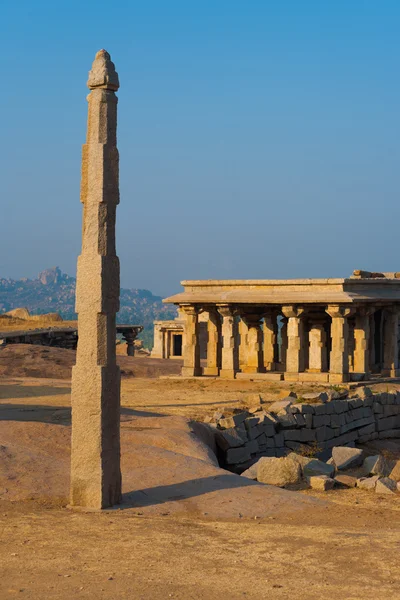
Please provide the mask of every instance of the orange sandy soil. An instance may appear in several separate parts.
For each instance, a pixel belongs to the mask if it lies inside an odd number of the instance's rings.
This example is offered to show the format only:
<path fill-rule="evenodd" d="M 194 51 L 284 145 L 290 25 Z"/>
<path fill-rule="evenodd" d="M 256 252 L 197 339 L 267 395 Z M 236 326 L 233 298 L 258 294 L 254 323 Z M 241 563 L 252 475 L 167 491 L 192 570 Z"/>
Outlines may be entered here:
<path fill-rule="evenodd" d="M 21 360 L 20 376 L 2 374 L 0 381 L 0 598 L 103 599 L 228 599 L 259 598 L 309 600 L 400 599 L 400 495 L 387 497 L 360 490 L 334 490 L 325 494 L 308 491 L 292 492 L 254 483 L 219 469 L 202 435 L 195 437 L 187 417 L 203 416 L 218 407 L 236 406 L 256 391 L 274 398 L 282 386 L 247 382 L 181 381 L 151 378 L 155 370 L 168 374 L 179 367 L 179 362 L 140 358 L 128 359 L 135 376 L 122 378 L 122 469 L 124 484 L 124 502 L 120 509 L 101 512 L 79 512 L 68 510 L 70 414 L 70 383 L 68 379 L 28 377 L 27 358 Z"/>

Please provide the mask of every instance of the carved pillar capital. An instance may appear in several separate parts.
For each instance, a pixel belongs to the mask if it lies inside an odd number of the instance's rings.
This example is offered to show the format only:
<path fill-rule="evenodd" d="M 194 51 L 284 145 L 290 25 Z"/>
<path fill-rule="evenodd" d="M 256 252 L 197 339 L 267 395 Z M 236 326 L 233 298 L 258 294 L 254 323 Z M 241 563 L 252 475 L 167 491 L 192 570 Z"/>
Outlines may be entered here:
<path fill-rule="evenodd" d="M 296 305 L 285 305 L 283 306 L 282 307 L 282 311 L 283 315 L 287 318 L 299 318 L 304 312 L 304 307 Z"/>
<path fill-rule="evenodd" d="M 191 305 L 187 304 L 188 305 L 179 305 L 180 310 L 186 315 L 194 316 L 199 314 L 199 307 L 195 305 Z"/>
<path fill-rule="evenodd" d="M 223 318 L 234 317 L 236 312 L 235 308 L 233 305 L 225 304 L 221 304 L 216 306 L 219 313 Z"/>
<path fill-rule="evenodd" d="M 350 307 L 345 305 L 327 305 L 329 306 L 325 309 L 327 313 L 332 319 L 335 318 L 347 318 L 354 314 L 355 310 L 355 308 L 351 306 Z"/>

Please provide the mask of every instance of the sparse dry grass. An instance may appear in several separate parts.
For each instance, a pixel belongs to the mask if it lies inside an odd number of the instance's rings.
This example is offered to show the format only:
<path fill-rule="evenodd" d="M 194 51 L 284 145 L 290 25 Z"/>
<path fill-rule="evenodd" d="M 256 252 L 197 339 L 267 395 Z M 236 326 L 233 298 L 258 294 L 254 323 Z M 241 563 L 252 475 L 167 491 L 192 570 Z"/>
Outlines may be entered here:
<path fill-rule="evenodd" d="M 0 331 L 14 331 L 38 329 L 53 327 L 64 328 L 73 327 L 77 327 L 77 321 L 58 321 L 44 318 L 40 318 L 40 315 L 35 316 L 35 318 L 25 320 L 20 318 L 7 316 L 8 315 L 0 315 Z"/>

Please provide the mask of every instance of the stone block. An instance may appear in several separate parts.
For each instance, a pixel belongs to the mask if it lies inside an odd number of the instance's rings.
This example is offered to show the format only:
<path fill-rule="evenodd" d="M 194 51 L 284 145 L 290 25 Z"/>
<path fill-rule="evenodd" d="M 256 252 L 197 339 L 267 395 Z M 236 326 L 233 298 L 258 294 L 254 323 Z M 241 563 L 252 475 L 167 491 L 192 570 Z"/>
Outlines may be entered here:
<path fill-rule="evenodd" d="M 298 427 L 304 427 L 306 424 L 305 420 L 302 414 L 298 413 L 300 414 L 295 414 L 294 417 Z"/>
<path fill-rule="evenodd" d="M 292 397 L 288 397 L 285 399 L 274 402 L 269 408 L 269 411 L 276 414 L 280 412 L 293 404 L 294 398 Z"/>
<path fill-rule="evenodd" d="M 279 458 L 270 458 L 262 457 L 257 463 L 257 480 L 260 482 L 281 487 L 291 484 L 298 483 L 301 479 L 301 469 L 299 463 L 291 458 L 287 457 Z"/>
<path fill-rule="evenodd" d="M 375 490 L 376 493 L 381 494 L 393 494 L 397 492 L 397 483 L 391 479 L 387 477 L 385 477 L 378 479 L 376 483 Z"/>
<path fill-rule="evenodd" d="M 275 429 L 274 425 L 268 424 L 264 424 L 260 427 L 262 428 L 262 432 L 268 437 L 271 437 L 275 435 Z"/>
<path fill-rule="evenodd" d="M 257 480 L 257 463 L 255 463 L 241 474 L 242 477 L 245 477 L 249 479 L 256 480 Z"/>
<path fill-rule="evenodd" d="M 360 437 L 363 436 L 368 435 L 375 432 L 375 422 L 374 422 L 370 424 L 359 429 L 358 428 L 358 433 Z"/>
<path fill-rule="evenodd" d="M 285 446 L 290 449 L 295 451 L 299 451 L 301 449 L 302 445 L 300 442 L 296 441 L 291 441 L 291 440 L 285 442 Z"/>
<path fill-rule="evenodd" d="M 331 415 L 330 420 L 330 426 L 333 428 L 339 428 L 346 424 L 345 417 L 345 416 L 342 412 L 342 414 L 335 414 Z"/>
<path fill-rule="evenodd" d="M 244 447 L 234 448 L 228 449 L 225 456 L 227 464 L 239 464 L 245 462 L 251 458 L 251 454 L 248 448 Z"/>
<path fill-rule="evenodd" d="M 371 475 L 388 476 L 392 470 L 394 466 L 394 461 L 389 460 L 385 458 L 381 455 L 375 455 L 366 457 L 363 462 L 363 472 L 367 475 Z"/>
<path fill-rule="evenodd" d="M 292 454 L 287 455 L 293 457 L 293 459 L 298 461 L 301 467 L 303 476 L 306 477 L 317 475 L 325 475 L 331 477 L 334 473 L 335 469 L 333 465 L 330 465 L 318 459 L 309 457 L 305 457 L 297 454 L 292 453 Z"/>
<path fill-rule="evenodd" d="M 371 397 L 373 394 L 372 389 L 366 386 L 364 387 L 362 387 L 358 388 L 357 392 L 359 397 L 363 399 L 368 398 L 366 397 Z"/>
<path fill-rule="evenodd" d="M 396 438 L 400 438 L 400 429 L 390 429 L 392 430 L 388 430 L 379 432 L 379 439 L 385 439 Z"/>
<path fill-rule="evenodd" d="M 315 405 L 314 408 L 314 414 L 317 415 L 326 415 L 327 413 L 327 409 L 325 405 L 321 404 L 322 405 Z"/>
<path fill-rule="evenodd" d="M 258 425 L 260 421 L 260 418 L 258 417 L 253 417 L 255 416 L 247 418 L 246 419 L 244 422 L 244 424 L 247 430 L 248 430 Z"/>
<path fill-rule="evenodd" d="M 315 476 L 308 477 L 308 482 L 311 488 L 320 491 L 327 491 L 332 489 L 335 485 L 335 480 L 331 478 L 324 475 L 319 475 Z"/>
<path fill-rule="evenodd" d="M 375 488 L 376 484 L 379 479 L 379 475 L 376 475 L 372 477 L 364 477 L 357 479 L 357 487 L 364 490 L 375 490 Z"/>
<path fill-rule="evenodd" d="M 348 401 L 349 406 L 351 409 L 355 409 L 359 408 L 363 406 L 363 402 L 362 399 L 357 397 L 358 398 L 353 398 L 349 400 Z"/>
<path fill-rule="evenodd" d="M 362 464 L 363 460 L 363 450 L 359 449 L 340 446 L 335 446 L 332 451 L 332 457 L 336 467 L 338 470 L 342 470 L 356 467 Z"/>
<path fill-rule="evenodd" d="M 352 431 L 335 438 L 326 442 L 326 448 L 332 448 L 335 446 L 343 446 L 350 447 L 350 445 L 354 447 L 354 442 L 358 437 L 358 432 Z"/>
<path fill-rule="evenodd" d="M 260 421 L 264 424 L 276 426 L 278 423 L 278 421 L 276 417 L 270 413 L 268 412 L 263 411 L 262 414 L 262 421 Z"/>
<path fill-rule="evenodd" d="M 312 425 L 313 415 L 308 413 L 304 415 L 305 424 L 307 428 L 311 429 L 312 427 Z"/>
<path fill-rule="evenodd" d="M 267 448 L 275 448 L 275 441 L 274 437 L 268 437 L 266 442 Z"/>
<path fill-rule="evenodd" d="M 357 482 L 357 478 L 349 475 L 343 474 L 339 474 L 334 477 L 336 484 L 337 484 L 342 487 L 344 487 L 351 488 L 356 487 Z"/>
<path fill-rule="evenodd" d="M 302 442 L 315 442 L 316 440 L 316 434 L 315 430 L 304 428 L 300 430 L 301 438 L 300 438 Z"/>
<path fill-rule="evenodd" d="M 287 430 L 283 431 L 283 435 L 284 437 L 285 443 L 288 441 L 301 441 L 301 430 L 299 429 L 297 430 Z"/>
<path fill-rule="evenodd" d="M 297 423 L 293 414 L 280 414 L 277 416 L 279 425 L 284 429 L 290 428 L 297 427 Z"/>
<path fill-rule="evenodd" d="M 388 405 L 390 404 L 383 406 L 383 413 L 384 417 L 393 416 L 400 414 L 400 406 L 398 405 Z"/>
<path fill-rule="evenodd" d="M 379 419 L 377 422 L 377 429 L 380 433 L 380 431 L 391 430 L 398 428 L 400 428 L 400 415 L 396 416 L 395 416 Z"/>
<path fill-rule="evenodd" d="M 316 428 L 321 427 L 325 425 L 330 425 L 331 420 L 331 416 L 329 415 L 317 415 L 313 416 L 313 427 Z"/>
<path fill-rule="evenodd" d="M 307 401 L 322 402 L 324 403 L 328 401 L 329 398 L 327 393 L 325 392 L 314 392 L 312 393 L 307 393 L 302 395 L 302 398 Z"/>
<path fill-rule="evenodd" d="M 284 447 L 285 443 L 284 437 L 283 433 L 279 433 L 274 436 L 275 444 L 276 447 Z"/>
<path fill-rule="evenodd" d="M 306 404 L 300 404 L 299 406 L 298 404 L 299 412 L 302 413 L 303 415 L 308 414 L 314 414 L 314 408 L 312 405 Z"/>
<path fill-rule="evenodd" d="M 358 441 L 359 444 L 363 444 L 369 441 L 371 441 L 378 438 L 378 434 L 375 432 L 373 433 L 359 436 Z"/>
<path fill-rule="evenodd" d="M 246 443 L 247 439 L 247 435 L 245 438 L 243 435 L 243 431 L 234 428 L 223 430 L 216 430 L 216 442 L 219 448 L 225 451 L 230 448 L 234 448 L 242 446 Z"/>
<path fill-rule="evenodd" d="M 381 403 L 375 402 L 373 404 L 373 412 L 376 414 L 382 414 L 383 416 L 384 410 L 383 406 Z"/>
<path fill-rule="evenodd" d="M 288 454 L 288 450 L 287 449 L 283 447 L 284 448 L 277 448 L 275 449 L 275 453 L 276 457 L 281 458 L 279 457 L 284 457 Z"/>
<path fill-rule="evenodd" d="M 230 429 L 237 426 L 243 424 L 247 417 L 248 417 L 248 413 L 246 412 L 242 412 L 219 420 L 219 426 L 224 429 Z"/>
<path fill-rule="evenodd" d="M 259 445 L 257 440 L 251 440 L 247 442 L 246 441 L 245 447 L 250 453 L 251 454 L 256 454 L 259 450 Z"/>
<path fill-rule="evenodd" d="M 268 438 L 267 437 L 264 432 L 262 435 L 261 435 L 257 438 L 257 442 L 259 446 L 263 445 L 267 445 Z"/>

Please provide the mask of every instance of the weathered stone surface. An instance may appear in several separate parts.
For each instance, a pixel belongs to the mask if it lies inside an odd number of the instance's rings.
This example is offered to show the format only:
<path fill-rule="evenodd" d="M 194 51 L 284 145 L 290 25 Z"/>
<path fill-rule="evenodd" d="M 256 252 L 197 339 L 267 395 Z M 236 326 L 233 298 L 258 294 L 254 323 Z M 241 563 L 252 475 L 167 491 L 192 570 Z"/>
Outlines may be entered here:
<path fill-rule="evenodd" d="M 322 402 L 326 402 L 330 399 L 329 398 L 328 394 L 325 392 L 315 392 L 311 393 L 307 393 L 302 395 L 302 398 L 307 401 L 312 401 L 317 402 L 315 401 Z"/>
<path fill-rule="evenodd" d="M 91 91 L 88 97 L 88 125 L 86 143 L 83 148 L 81 190 L 81 200 L 84 206 L 83 216 L 82 251 L 78 259 L 76 294 L 76 310 L 78 314 L 79 334 L 76 365 L 72 369 L 72 435 L 71 458 L 71 505 L 99 509 L 119 503 L 121 498 L 120 445 L 120 373 L 116 363 L 116 314 L 119 309 L 119 263 L 115 248 L 115 226 L 116 208 L 119 201 L 118 166 L 119 161 L 116 143 L 117 111 L 117 98 L 114 92 L 119 88 L 118 77 L 109 55 L 104 49 L 97 53 L 89 76 L 88 85 Z"/>
<path fill-rule="evenodd" d="M 217 430 L 216 435 L 216 442 L 219 447 L 220 448 L 225 451 L 230 448 L 234 448 L 242 446 L 247 442 L 247 437 L 245 431 L 238 428 L 231 428 L 223 430 Z"/>
<path fill-rule="evenodd" d="M 339 485 L 345 487 L 351 488 L 356 487 L 357 483 L 357 478 L 349 475 L 343 474 L 339 474 L 334 477 L 335 482 Z"/>
<path fill-rule="evenodd" d="M 241 474 L 242 477 L 245 477 L 253 480 L 257 480 L 257 463 L 255 463 Z"/>
<path fill-rule="evenodd" d="M 245 444 L 245 448 L 251 453 L 249 454 L 256 454 L 259 450 L 259 445 L 257 440 L 250 440 Z"/>
<path fill-rule="evenodd" d="M 308 478 L 308 482 L 311 488 L 320 491 L 327 491 L 332 489 L 335 485 L 335 480 L 327 476 L 323 475 L 316 475 Z"/>
<path fill-rule="evenodd" d="M 224 429 L 229 429 L 237 426 L 241 424 L 245 421 L 248 416 L 248 412 L 241 412 L 241 413 L 230 416 L 232 417 L 227 417 L 223 419 L 220 419 L 219 424 L 220 427 Z"/>
<path fill-rule="evenodd" d="M 366 475 L 370 474 L 377 475 L 385 477 L 389 476 L 389 475 L 394 467 L 395 463 L 394 461 L 387 459 L 381 455 L 372 456 L 366 457 L 363 463 L 363 470 Z"/>
<path fill-rule="evenodd" d="M 295 400 L 291 397 L 288 397 L 288 398 L 274 402 L 269 408 L 269 412 L 278 413 L 283 410 L 284 410 L 288 407 L 293 404 L 293 400 Z"/>
<path fill-rule="evenodd" d="M 283 487 L 290 484 L 298 483 L 301 479 L 301 470 L 300 465 L 297 461 L 290 457 L 276 458 L 269 458 L 263 457 L 257 463 L 257 480 L 260 482 Z"/>
<path fill-rule="evenodd" d="M 359 449 L 340 446 L 335 446 L 332 451 L 332 457 L 334 462 L 337 469 L 341 470 L 355 467 L 362 464 L 363 456 L 363 450 Z"/>
<path fill-rule="evenodd" d="M 287 455 L 299 463 L 301 467 L 303 476 L 308 477 L 316 475 L 325 475 L 330 477 L 334 474 L 335 468 L 333 465 L 330 465 L 318 459 L 310 457 L 305 457 L 295 453 Z"/>
<path fill-rule="evenodd" d="M 377 482 L 379 479 L 379 475 L 376 475 L 372 477 L 367 477 L 359 478 L 357 481 L 357 485 L 360 489 L 369 490 L 374 490 Z"/>
<path fill-rule="evenodd" d="M 237 448 L 232 448 L 227 450 L 226 455 L 226 460 L 227 464 L 239 464 L 245 462 L 251 458 L 251 454 L 248 448 L 244 447 Z"/>
<path fill-rule="evenodd" d="M 390 478 L 398 482 L 400 482 L 400 460 L 397 460 L 394 466 L 389 475 Z"/>
<path fill-rule="evenodd" d="M 391 494 L 396 493 L 397 489 L 397 483 L 391 479 L 386 477 L 385 477 L 378 479 L 377 484 L 376 482 L 375 492 L 381 494 Z"/>

